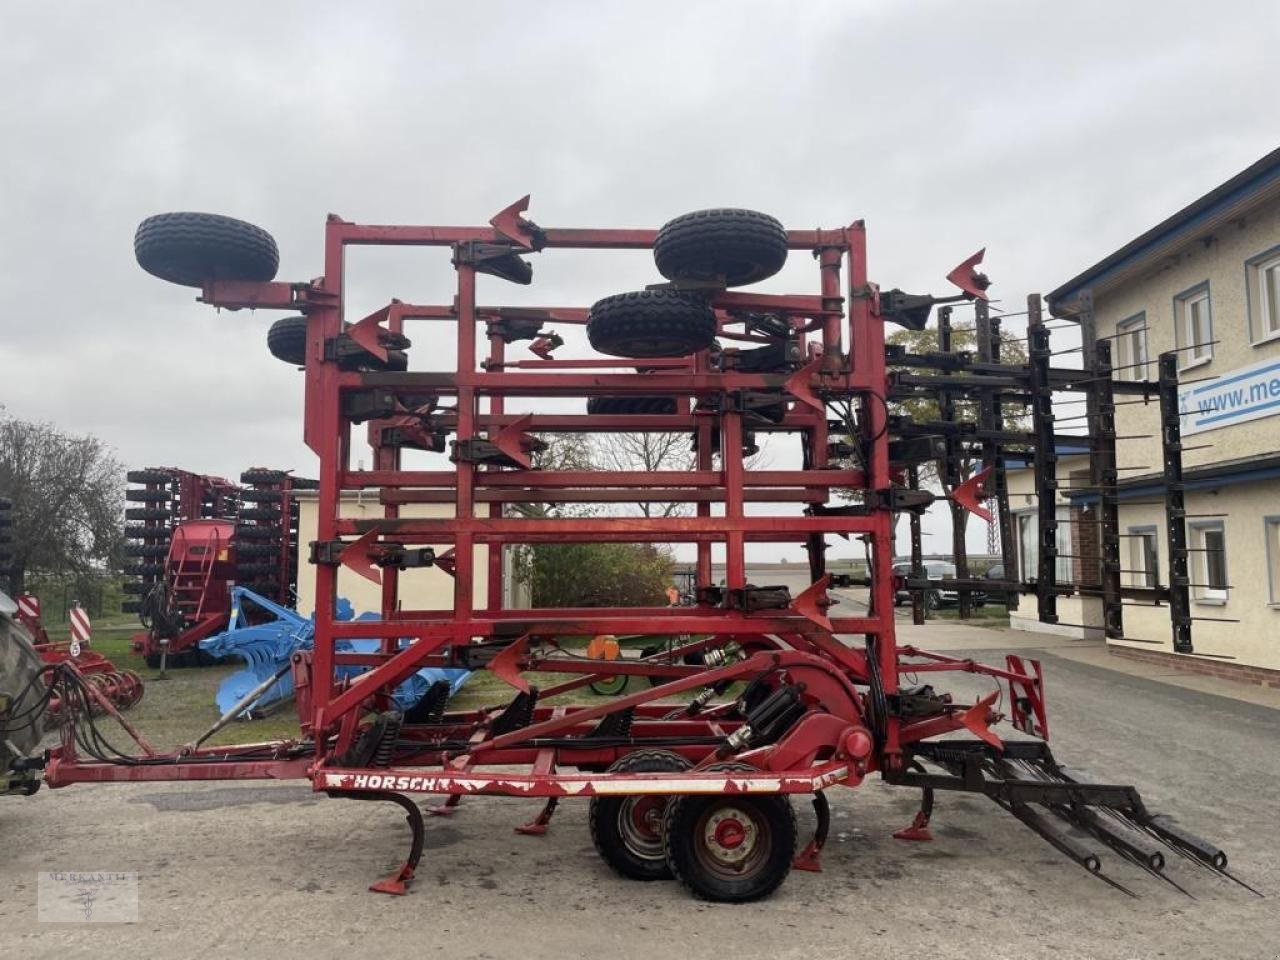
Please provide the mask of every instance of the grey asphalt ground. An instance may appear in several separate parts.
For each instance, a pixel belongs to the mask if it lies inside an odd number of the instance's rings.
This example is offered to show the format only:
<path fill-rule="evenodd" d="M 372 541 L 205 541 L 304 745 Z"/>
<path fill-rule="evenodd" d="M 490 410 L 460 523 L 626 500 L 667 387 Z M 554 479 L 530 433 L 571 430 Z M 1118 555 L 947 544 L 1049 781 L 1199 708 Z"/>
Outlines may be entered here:
<path fill-rule="evenodd" d="M 469 797 L 451 820 L 428 820 L 428 850 L 410 895 L 393 899 L 364 889 L 402 858 L 408 831 L 395 807 L 326 799 L 294 784 L 150 784 L 74 787 L 0 802 L 0 957 L 273 957 L 574 958 L 831 957 L 904 958 L 1280 958 L 1280 749 L 1280 711 L 1078 661 L 1071 643 L 946 623 L 934 635 L 954 649 L 964 637 L 988 660 L 1006 640 L 1024 648 L 1043 645 L 1053 744 L 1059 759 L 1087 768 L 1096 778 L 1137 784 L 1149 805 L 1227 849 L 1233 871 L 1269 896 L 1266 900 L 1173 858 L 1172 871 L 1194 899 L 1106 855 L 1106 870 L 1139 894 L 1132 899 L 1083 872 L 987 800 L 940 796 L 932 844 L 909 844 L 889 837 L 912 818 L 917 795 L 870 781 L 857 790 L 831 790 L 834 824 L 820 874 L 794 873 L 770 901 L 739 907 L 696 902 L 674 883 L 639 884 L 613 876 L 595 854 L 586 830 L 586 803 L 565 802 L 545 838 L 518 837 L 511 829 L 537 811 L 534 801 Z M 140 923 L 129 925 L 41 924 L 36 920 L 36 873 L 43 870 L 134 871 L 140 875 Z M 806 803 L 797 803 L 803 830 L 813 823 Z"/>

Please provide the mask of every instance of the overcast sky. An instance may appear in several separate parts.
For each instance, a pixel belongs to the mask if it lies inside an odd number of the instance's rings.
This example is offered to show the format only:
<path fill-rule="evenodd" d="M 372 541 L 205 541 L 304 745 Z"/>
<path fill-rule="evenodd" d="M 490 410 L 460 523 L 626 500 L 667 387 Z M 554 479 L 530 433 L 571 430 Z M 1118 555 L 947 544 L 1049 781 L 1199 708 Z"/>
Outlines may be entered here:
<path fill-rule="evenodd" d="M 194 291 L 153 280 L 134 264 L 131 241 L 137 222 L 155 211 L 194 210 L 227 213 L 265 226 L 280 242 L 282 279 L 303 280 L 321 272 L 322 223 L 328 211 L 365 222 L 480 224 L 519 195 L 533 193 L 532 217 L 543 226 L 655 226 L 686 210 L 730 204 L 765 210 L 795 229 L 868 221 L 872 279 L 886 286 L 945 293 L 944 273 L 978 247 L 1009 310 L 1031 291 L 1048 290 L 1276 146 L 1275 56 L 1280 5 L 1265 3 L 702 2 L 266 3 L 0 2 L 0 399 L 8 413 L 103 437 L 128 465 L 170 464 L 230 476 L 255 463 L 314 473 L 314 459 L 301 442 L 301 376 L 265 352 L 266 313 L 217 313 L 194 302 Z M 647 258 L 553 254 L 536 257 L 533 288 L 484 283 L 485 302 L 583 303 L 657 279 Z M 383 250 L 350 255 L 353 318 L 395 296 L 424 303 L 448 301 L 452 274 L 443 251 Z M 764 290 L 810 290 L 812 267 L 796 257 Z"/>

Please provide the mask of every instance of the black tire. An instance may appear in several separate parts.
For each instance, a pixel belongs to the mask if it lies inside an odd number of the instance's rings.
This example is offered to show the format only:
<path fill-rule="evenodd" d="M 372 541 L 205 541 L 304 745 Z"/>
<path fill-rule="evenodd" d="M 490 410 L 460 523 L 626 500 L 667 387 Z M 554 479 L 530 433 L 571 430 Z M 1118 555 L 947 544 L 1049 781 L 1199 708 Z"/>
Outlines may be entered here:
<path fill-rule="evenodd" d="M 13 708 L 13 720 L 8 710 L 0 714 L 0 771 L 8 771 L 11 760 L 32 755 L 42 739 L 45 727 L 45 716 L 43 712 L 22 716 L 38 702 L 47 685 L 39 674 L 44 665 L 41 658 L 34 650 L 31 636 L 17 621 L 0 615 L 0 699 Z M 17 752 L 17 757 L 11 755 L 10 744 Z"/>
<path fill-rule="evenodd" d="M 241 498 L 244 502 L 263 503 L 277 503 L 283 499 L 283 491 L 276 489 L 261 490 L 253 489 L 242 491 Z"/>
<path fill-rule="evenodd" d="M 675 397 L 615 397 L 606 396 L 587 398 L 587 415 L 659 415 L 674 414 L 678 411 Z"/>
<path fill-rule="evenodd" d="M 278 563 L 256 562 L 247 564 L 241 564 L 236 566 L 236 577 L 237 581 L 254 578 L 261 576 L 274 576 L 278 571 Z"/>
<path fill-rule="evenodd" d="M 166 541 L 172 538 L 172 529 L 166 526 L 135 526 L 131 525 L 123 527 L 123 536 L 127 539 L 158 541 Z"/>
<path fill-rule="evenodd" d="M 125 512 L 125 520 L 168 520 L 172 518 L 172 513 L 169 508 L 151 507 L 126 508 Z"/>
<path fill-rule="evenodd" d="M 152 469 L 143 469 L 126 472 L 126 482 L 137 484 L 159 484 L 172 482 L 174 477 L 171 472 Z"/>
<path fill-rule="evenodd" d="M 645 646 L 641 652 L 641 659 L 646 659 L 656 656 L 662 652 L 663 648 L 659 646 Z M 645 678 L 651 687 L 658 686 L 668 682 L 669 678 L 656 676 L 649 676 Z"/>
<path fill-rule="evenodd" d="M 240 481 L 244 484 L 279 484 L 289 477 L 288 472 L 267 468 L 251 468 L 241 472 Z"/>
<path fill-rule="evenodd" d="M 164 489 L 128 489 L 125 494 L 125 500 L 135 502 L 154 502 L 167 501 L 172 499 L 173 495 L 171 491 Z"/>
<path fill-rule="evenodd" d="M 209 280 L 270 281 L 275 277 L 279 263 L 278 247 L 271 235 L 257 226 L 229 217 L 204 213 L 179 212 L 156 215 L 145 219 L 137 229 L 134 240 L 135 257 L 140 267 L 154 276 L 180 285 L 199 287 Z"/>
<path fill-rule="evenodd" d="M 149 669 L 157 669 L 160 667 L 161 659 L 161 654 L 147 654 L 144 658 L 144 662 Z M 172 661 L 171 659 L 166 665 L 166 666 L 170 665 Z"/>
<path fill-rule="evenodd" d="M 589 829 L 593 843 L 603 860 L 621 876 L 643 881 L 669 879 L 671 875 L 667 862 L 662 832 L 669 798 L 662 795 L 598 796 L 591 799 L 589 809 Z M 628 754 L 607 769 L 613 773 L 679 772 L 690 768 L 690 763 L 678 754 L 663 750 L 645 750 Z"/>
<path fill-rule="evenodd" d="M 788 876 L 797 848 L 797 823 L 789 798 L 783 795 L 717 794 L 677 796 L 668 806 L 665 824 L 665 846 L 667 863 L 673 875 L 698 898 L 717 902 L 738 903 L 755 901 L 771 895 Z M 733 824 L 738 826 L 736 846 L 716 842 L 723 829 L 727 841 L 735 838 Z M 742 768 L 740 764 L 713 765 L 706 770 Z M 741 857 L 739 861 L 726 861 L 726 857 Z M 708 840 L 708 831 L 716 838 Z M 717 827 L 716 817 L 723 818 Z"/>
<path fill-rule="evenodd" d="M 122 585 L 122 592 L 126 594 L 137 595 L 145 594 L 150 591 L 152 584 L 136 580 L 127 580 Z"/>
<path fill-rule="evenodd" d="M 317 479 L 296 477 L 291 477 L 291 485 L 294 490 L 319 490 L 319 482 Z"/>
<path fill-rule="evenodd" d="M 234 539 L 255 540 L 279 539 L 279 527 L 275 525 L 239 525 L 235 528 Z"/>
<path fill-rule="evenodd" d="M 275 556 L 281 552 L 281 544 L 257 541 L 246 541 L 234 544 L 237 557 Z"/>
<path fill-rule="evenodd" d="M 238 517 L 243 520 L 257 520 L 278 521 L 281 515 L 278 507 L 254 507 L 241 509 L 238 514 Z"/>
<path fill-rule="evenodd" d="M 703 298 L 668 290 L 648 290 L 620 294 L 605 298 L 593 304 L 588 318 L 587 331 L 592 347 L 599 352 L 615 356 L 643 358 L 683 356 L 710 347 L 715 343 L 716 323 L 714 312 Z"/>
<path fill-rule="evenodd" d="M 124 613 L 140 613 L 142 605 L 141 601 L 133 600 L 123 601 L 121 605 L 121 611 Z"/>
<path fill-rule="evenodd" d="M 268 350 L 275 358 L 294 366 L 305 366 L 306 339 L 308 322 L 306 316 L 295 316 L 280 319 L 274 322 L 268 330 L 267 339 Z M 242 475 L 242 482 L 258 482 L 248 480 Z"/>
<path fill-rule="evenodd" d="M 776 274 L 785 263 L 788 251 L 786 230 L 779 221 L 763 213 L 742 209 L 719 208 L 692 212 L 669 221 L 659 230 L 654 247 L 655 262 L 660 273 L 671 281 L 721 281 L 727 286 L 738 286 L 757 282 Z"/>
<path fill-rule="evenodd" d="M 169 550 L 169 546 L 165 544 L 135 543 L 129 543 L 124 546 L 124 552 L 126 556 L 145 557 L 162 557 L 167 555 Z"/>
<path fill-rule="evenodd" d="M 163 573 L 164 565 L 157 563 L 124 564 L 123 571 L 126 575 L 133 576 L 157 576 Z"/>

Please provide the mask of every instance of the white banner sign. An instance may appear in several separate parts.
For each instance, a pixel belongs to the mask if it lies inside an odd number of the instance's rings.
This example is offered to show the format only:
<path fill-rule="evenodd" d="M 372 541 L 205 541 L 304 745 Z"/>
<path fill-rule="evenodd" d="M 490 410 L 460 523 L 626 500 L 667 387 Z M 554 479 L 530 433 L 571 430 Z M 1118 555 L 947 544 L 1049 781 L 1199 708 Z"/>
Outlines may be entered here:
<path fill-rule="evenodd" d="M 1182 436 L 1188 436 L 1269 416 L 1280 414 L 1280 361 L 1270 360 L 1242 367 L 1209 381 L 1179 388 Z"/>

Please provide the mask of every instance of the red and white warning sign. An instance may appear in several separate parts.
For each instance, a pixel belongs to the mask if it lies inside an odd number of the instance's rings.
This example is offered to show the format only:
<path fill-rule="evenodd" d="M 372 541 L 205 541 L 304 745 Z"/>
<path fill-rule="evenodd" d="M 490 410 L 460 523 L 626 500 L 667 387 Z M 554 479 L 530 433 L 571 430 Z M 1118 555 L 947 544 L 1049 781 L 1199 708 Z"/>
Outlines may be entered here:
<path fill-rule="evenodd" d="M 69 612 L 71 639 L 71 654 L 78 657 L 81 647 L 89 645 L 91 634 L 91 624 L 87 613 L 78 603 Z"/>
<path fill-rule="evenodd" d="M 40 617 L 40 602 L 37 596 L 29 594 L 21 594 L 17 600 L 20 615 L 26 618 L 30 618 L 38 620 Z"/>

